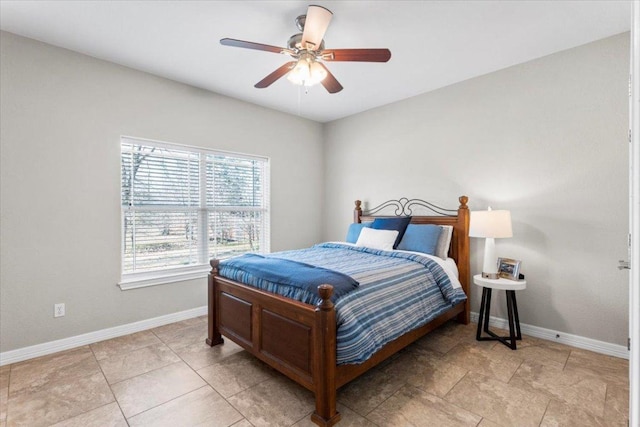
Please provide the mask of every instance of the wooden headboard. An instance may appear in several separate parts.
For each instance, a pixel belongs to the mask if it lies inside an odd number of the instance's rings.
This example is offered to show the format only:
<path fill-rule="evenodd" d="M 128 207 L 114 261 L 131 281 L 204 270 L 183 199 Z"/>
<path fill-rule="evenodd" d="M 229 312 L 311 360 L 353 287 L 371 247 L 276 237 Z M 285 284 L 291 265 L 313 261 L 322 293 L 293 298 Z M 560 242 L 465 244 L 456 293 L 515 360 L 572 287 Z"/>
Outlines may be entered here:
<path fill-rule="evenodd" d="M 460 204 L 457 210 L 442 208 L 424 200 L 401 198 L 397 200 L 390 200 L 363 212 L 361 200 L 355 200 L 354 222 L 372 221 L 376 218 L 403 216 L 412 216 L 411 223 L 418 224 L 452 225 L 453 229 L 449 256 L 455 260 L 459 271 L 459 279 L 467 296 L 470 297 L 470 269 L 469 246 L 469 223 L 470 213 L 467 205 L 468 199 L 467 195 L 458 197 Z M 434 215 L 413 215 L 413 209 L 426 210 Z"/>

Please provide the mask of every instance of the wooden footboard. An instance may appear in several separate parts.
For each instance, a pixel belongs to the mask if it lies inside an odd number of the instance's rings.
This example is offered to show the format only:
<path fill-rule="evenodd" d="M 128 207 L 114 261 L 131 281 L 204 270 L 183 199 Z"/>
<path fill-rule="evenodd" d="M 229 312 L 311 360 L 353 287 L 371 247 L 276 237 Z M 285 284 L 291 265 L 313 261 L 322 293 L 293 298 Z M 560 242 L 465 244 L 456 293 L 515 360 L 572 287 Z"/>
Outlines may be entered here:
<path fill-rule="evenodd" d="M 209 306 L 209 326 L 207 342 L 211 346 L 223 343 L 222 335 L 228 337 L 267 364 L 313 392 L 316 398 L 316 408 L 311 420 L 320 425 L 331 426 L 338 422 L 340 417 L 336 410 L 336 332 L 335 309 L 330 299 L 334 288 L 330 285 L 321 285 L 318 290 L 323 301 L 317 307 L 299 302 L 271 293 L 262 291 L 218 276 L 218 260 L 212 260 L 208 286 Z"/>

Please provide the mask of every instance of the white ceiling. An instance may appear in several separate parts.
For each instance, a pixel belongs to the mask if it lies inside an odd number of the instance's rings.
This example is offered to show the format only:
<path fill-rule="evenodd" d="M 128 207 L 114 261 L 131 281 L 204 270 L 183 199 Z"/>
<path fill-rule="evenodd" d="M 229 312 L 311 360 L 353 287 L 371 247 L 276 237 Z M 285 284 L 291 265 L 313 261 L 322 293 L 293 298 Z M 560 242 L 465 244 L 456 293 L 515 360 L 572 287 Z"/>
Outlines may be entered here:
<path fill-rule="evenodd" d="M 621 1 L 279 1 L 12 1 L 0 0 L 0 29 L 239 99 L 321 122 L 331 121 L 546 55 L 626 31 L 630 29 L 630 1 Z M 389 48 L 393 54 L 389 63 L 359 63 L 335 62 L 326 64 L 345 89 L 337 94 L 328 94 L 321 85 L 309 88 L 308 93 L 282 78 L 267 89 L 255 89 L 253 85 L 288 60 L 288 56 L 265 52 L 221 46 L 218 39 L 226 37 L 285 47 L 289 37 L 298 32 L 293 21 L 314 2 L 331 10 L 335 14 L 325 37 L 326 48 Z"/>

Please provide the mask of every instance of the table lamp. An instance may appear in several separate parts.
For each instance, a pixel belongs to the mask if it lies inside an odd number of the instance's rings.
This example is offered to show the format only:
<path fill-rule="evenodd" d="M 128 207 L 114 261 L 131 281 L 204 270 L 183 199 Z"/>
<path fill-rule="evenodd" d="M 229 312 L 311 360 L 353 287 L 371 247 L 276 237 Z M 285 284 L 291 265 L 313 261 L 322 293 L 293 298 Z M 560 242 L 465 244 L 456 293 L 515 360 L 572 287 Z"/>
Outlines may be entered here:
<path fill-rule="evenodd" d="M 498 279 L 498 272 L 497 259 L 495 249 L 495 238 L 503 238 L 512 237 L 512 228 L 510 211 L 506 210 L 493 210 L 489 207 L 487 211 L 472 211 L 470 217 L 469 237 L 485 238 L 485 246 L 484 259 L 482 273 L 482 278 Z"/>

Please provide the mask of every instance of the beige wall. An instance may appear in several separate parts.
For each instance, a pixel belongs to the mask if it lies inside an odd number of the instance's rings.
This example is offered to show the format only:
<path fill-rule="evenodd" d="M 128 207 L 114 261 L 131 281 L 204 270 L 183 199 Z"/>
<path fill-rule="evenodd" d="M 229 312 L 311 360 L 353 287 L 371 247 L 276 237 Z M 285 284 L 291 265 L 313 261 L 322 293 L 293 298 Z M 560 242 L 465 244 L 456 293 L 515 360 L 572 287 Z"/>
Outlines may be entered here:
<path fill-rule="evenodd" d="M 206 279 L 201 279 L 122 292 L 116 285 L 120 272 L 120 134 L 271 157 L 272 250 L 304 247 L 321 240 L 320 211 L 308 210 L 305 222 L 297 221 L 300 206 L 320 206 L 322 191 L 322 129 L 320 124 L 235 100 L 76 53 L 3 32 L 0 38 L 1 183 L 0 352 L 7 351 L 206 305 Z M 66 317 L 53 319 L 53 303 L 66 302 Z"/>
<path fill-rule="evenodd" d="M 446 207 L 457 207 L 457 195 L 469 195 L 471 209 L 499 208 L 512 210 L 514 238 L 497 240 L 497 255 L 522 260 L 529 288 L 517 295 L 522 323 L 626 346 L 628 326 L 628 271 L 617 271 L 617 260 L 627 258 L 628 207 L 628 110 L 629 34 L 623 34 L 496 72 L 325 125 L 325 239 L 343 239 L 355 198 L 374 203 L 397 197 L 426 198 Z M 479 239 L 472 239 L 472 273 L 480 273 L 483 246 Z M 474 286 L 472 310 L 479 311 L 479 294 Z M 504 300 L 492 314 L 505 318 Z"/>

